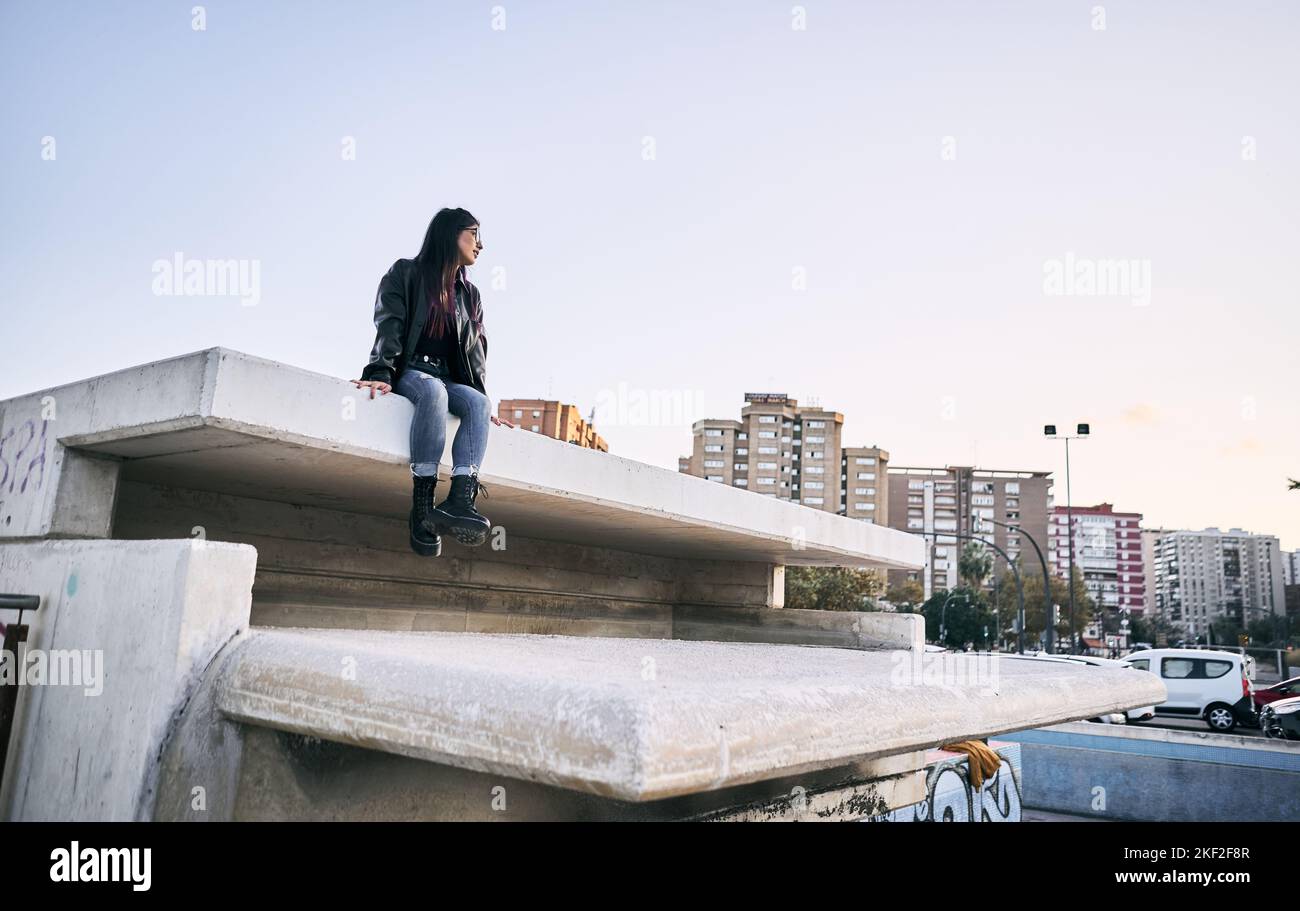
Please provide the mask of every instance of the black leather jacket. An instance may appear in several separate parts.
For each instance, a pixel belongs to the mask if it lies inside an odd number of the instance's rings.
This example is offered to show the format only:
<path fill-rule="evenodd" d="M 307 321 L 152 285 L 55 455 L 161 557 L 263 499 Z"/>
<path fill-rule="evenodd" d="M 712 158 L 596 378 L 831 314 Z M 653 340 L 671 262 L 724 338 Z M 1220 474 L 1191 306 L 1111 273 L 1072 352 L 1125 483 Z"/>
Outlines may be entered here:
<path fill-rule="evenodd" d="M 377 335 L 369 360 L 361 375 L 361 380 L 378 380 L 394 385 L 414 355 L 420 332 L 425 328 L 428 314 L 429 292 L 415 260 L 399 258 L 379 282 L 374 312 Z M 474 285 L 458 276 L 455 287 L 457 336 L 460 341 L 452 366 L 455 373 L 452 379 L 474 387 L 485 395 L 487 340 L 478 331 L 470 316 L 471 311 L 481 306 L 480 293 Z"/>

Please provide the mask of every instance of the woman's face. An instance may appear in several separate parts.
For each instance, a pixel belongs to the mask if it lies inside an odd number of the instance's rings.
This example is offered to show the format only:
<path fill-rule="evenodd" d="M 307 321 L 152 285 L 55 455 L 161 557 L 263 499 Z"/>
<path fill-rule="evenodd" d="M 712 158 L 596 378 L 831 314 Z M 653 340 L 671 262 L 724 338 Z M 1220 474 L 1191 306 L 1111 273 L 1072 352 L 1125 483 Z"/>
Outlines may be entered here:
<path fill-rule="evenodd" d="M 461 264 L 466 266 L 475 264 L 479 252 L 484 248 L 478 239 L 479 227 L 475 226 L 462 230 L 458 239 L 458 244 L 461 256 Z"/>

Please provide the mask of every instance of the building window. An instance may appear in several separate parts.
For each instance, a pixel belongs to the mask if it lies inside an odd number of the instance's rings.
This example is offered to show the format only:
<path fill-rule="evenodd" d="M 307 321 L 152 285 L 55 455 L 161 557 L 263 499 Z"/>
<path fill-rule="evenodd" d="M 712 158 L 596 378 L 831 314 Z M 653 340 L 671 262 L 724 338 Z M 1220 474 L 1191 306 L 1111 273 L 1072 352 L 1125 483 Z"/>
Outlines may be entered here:
<path fill-rule="evenodd" d="M 757 420 L 761 423 L 777 423 L 777 417 L 774 415 L 760 415 Z"/>
<path fill-rule="evenodd" d="M 522 418 L 523 414 L 522 410 L 513 410 L 513 417 L 517 419 Z"/>
<path fill-rule="evenodd" d="M 805 436 L 803 441 L 813 444 L 821 444 L 825 442 L 824 437 L 822 436 Z"/>
<path fill-rule="evenodd" d="M 759 431 L 759 438 L 774 439 L 777 437 L 777 431 Z"/>
<path fill-rule="evenodd" d="M 814 489 L 824 489 L 824 483 L 819 481 L 809 481 L 804 484 L 805 488 Z"/>
<path fill-rule="evenodd" d="M 737 456 L 748 455 L 748 448 L 738 448 L 734 451 Z"/>
<path fill-rule="evenodd" d="M 741 478 L 733 481 L 734 486 L 743 487 L 747 487 L 748 482 L 747 479 Z"/>
<path fill-rule="evenodd" d="M 760 455 L 776 455 L 779 450 L 775 447 L 765 447 L 761 446 L 757 448 Z"/>
<path fill-rule="evenodd" d="M 873 472 L 858 472 L 856 479 L 860 481 L 874 481 L 877 475 Z"/>
<path fill-rule="evenodd" d="M 766 477 L 760 477 L 757 482 L 761 485 L 774 485 L 776 481 L 776 478 Z"/>
<path fill-rule="evenodd" d="M 857 502 L 854 508 L 861 511 L 874 511 L 875 507 L 874 503 Z"/>
<path fill-rule="evenodd" d="M 813 505 L 822 505 L 824 502 L 824 498 L 820 497 L 806 497 L 803 501 L 804 504 Z"/>
<path fill-rule="evenodd" d="M 855 464 L 862 465 L 876 465 L 876 458 L 872 457 L 855 457 Z"/>
<path fill-rule="evenodd" d="M 776 470 L 777 464 L 774 462 L 767 461 L 767 462 L 761 461 L 757 463 L 757 468 L 760 470 Z"/>
<path fill-rule="evenodd" d="M 724 431 L 720 429 L 711 428 L 707 428 L 703 431 L 705 436 L 723 436 Z"/>
<path fill-rule="evenodd" d="M 706 452 L 723 452 L 725 447 L 721 444 L 713 444 L 711 445 L 705 445 L 704 450 Z"/>
<path fill-rule="evenodd" d="M 809 474 L 824 474 L 824 468 L 821 466 L 806 466 L 804 469 L 805 472 Z"/>
<path fill-rule="evenodd" d="M 1020 492 L 1020 486 L 1018 482 L 1006 482 L 1004 486 L 1005 495 L 1018 495 Z"/>
<path fill-rule="evenodd" d="M 705 460 L 703 464 L 703 468 L 721 468 L 726 464 L 720 460 Z"/>
<path fill-rule="evenodd" d="M 540 432 L 540 426 L 535 424 L 531 426 L 531 430 L 534 432 Z"/>

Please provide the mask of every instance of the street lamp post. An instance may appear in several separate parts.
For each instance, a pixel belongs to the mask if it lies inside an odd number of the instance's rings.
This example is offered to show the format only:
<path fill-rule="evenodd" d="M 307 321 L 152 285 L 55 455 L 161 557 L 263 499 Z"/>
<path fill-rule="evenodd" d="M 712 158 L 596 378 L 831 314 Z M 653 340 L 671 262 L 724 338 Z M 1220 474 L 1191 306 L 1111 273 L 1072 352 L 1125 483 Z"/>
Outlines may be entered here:
<path fill-rule="evenodd" d="M 1009 525 L 1000 521 L 985 517 L 980 517 L 978 521 L 985 522 L 1011 530 L 1023 535 L 1030 541 L 1039 559 L 1043 575 L 1044 593 L 1045 625 L 1047 632 L 1047 650 L 1049 654 L 1055 654 L 1055 632 L 1051 619 L 1052 614 L 1050 584 L 1050 576 L 1043 552 L 1033 537 L 1021 527 Z"/>
<path fill-rule="evenodd" d="M 1080 423 L 1076 429 L 1076 436 L 1058 437 L 1055 425 L 1044 425 L 1044 435 L 1050 438 L 1063 439 L 1065 444 L 1067 495 L 1068 574 L 1067 585 L 1069 593 L 1070 639 L 1070 654 L 1076 652 L 1075 602 L 1073 582 L 1074 556 L 1074 532 L 1072 518 L 1072 503 L 1070 487 L 1069 441 L 1073 439 L 1086 439 L 1090 434 L 1090 424 Z"/>
<path fill-rule="evenodd" d="M 945 638 L 946 628 L 946 609 L 949 603 L 957 596 L 957 592 L 952 592 L 945 600 L 941 608 L 941 614 L 939 634 L 939 643 L 942 647 Z M 962 596 L 969 601 L 968 596 Z"/>
<path fill-rule="evenodd" d="M 977 540 L 1003 556 L 1012 572 L 1017 586 L 1018 602 L 1018 609 L 1017 622 L 1019 627 L 1018 634 L 1018 649 L 1020 654 L 1024 654 L 1024 633 L 1025 617 L 1023 585 L 1018 571 L 1008 554 L 995 544 L 986 541 L 981 537 L 971 534 L 965 534 L 954 531 L 920 531 L 915 533 L 923 536 L 933 536 L 937 539 L 940 534 L 958 539 Z"/>

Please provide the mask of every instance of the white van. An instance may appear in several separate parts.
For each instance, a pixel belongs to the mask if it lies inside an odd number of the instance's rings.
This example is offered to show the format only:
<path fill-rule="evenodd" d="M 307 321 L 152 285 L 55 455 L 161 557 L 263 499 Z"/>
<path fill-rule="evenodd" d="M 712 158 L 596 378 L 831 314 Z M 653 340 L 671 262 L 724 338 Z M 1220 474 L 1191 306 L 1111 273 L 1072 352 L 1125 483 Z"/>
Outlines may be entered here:
<path fill-rule="evenodd" d="M 1224 733 L 1232 731 L 1238 723 L 1253 724 L 1254 717 L 1247 663 L 1241 654 L 1226 651 L 1169 648 L 1143 650 L 1130 656 L 1126 662 L 1132 667 L 1157 674 L 1166 686 L 1168 699 L 1154 708 L 1157 716 L 1202 718 L 1213 731 Z"/>

